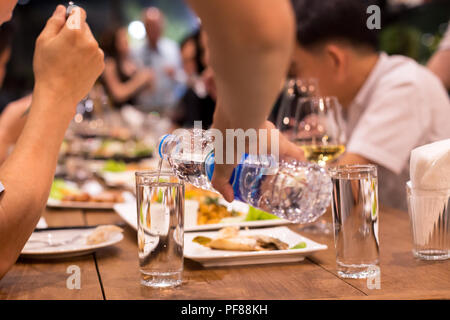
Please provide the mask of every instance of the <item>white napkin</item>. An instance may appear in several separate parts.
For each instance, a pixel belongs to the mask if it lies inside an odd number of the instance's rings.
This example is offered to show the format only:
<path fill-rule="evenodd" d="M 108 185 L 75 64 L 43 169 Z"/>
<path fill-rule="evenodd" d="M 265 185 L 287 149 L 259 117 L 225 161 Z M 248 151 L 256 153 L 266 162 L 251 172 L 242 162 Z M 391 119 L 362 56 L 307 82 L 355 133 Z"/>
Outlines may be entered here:
<path fill-rule="evenodd" d="M 447 139 L 422 146 L 412 150 L 410 161 L 410 175 L 411 181 L 407 183 L 411 189 L 410 209 L 410 213 L 413 225 L 413 232 L 416 244 L 420 246 L 425 246 L 435 237 L 434 233 L 441 214 L 448 202 L 448 191 L 445 190 L 450 188 L 450 139 Z"/>
<path fill-rule="evenodd" d="M 412 150 L 410 161 L 410 176 L 413 189 L 424 190 L 429 190 L 450 189 L 450 139 L 447 139 L 422 146 Z"/>

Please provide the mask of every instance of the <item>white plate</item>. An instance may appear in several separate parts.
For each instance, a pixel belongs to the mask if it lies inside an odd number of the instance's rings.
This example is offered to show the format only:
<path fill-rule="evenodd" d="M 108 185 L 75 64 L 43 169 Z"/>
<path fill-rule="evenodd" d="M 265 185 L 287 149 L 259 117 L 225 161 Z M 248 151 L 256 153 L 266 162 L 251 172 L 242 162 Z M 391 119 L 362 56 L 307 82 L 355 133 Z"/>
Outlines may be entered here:
<path fill-rule="evenodd" d="M 198 205 L 193 204 L 198 202 L 194 200 L 185 200 L 185 223 L 184 232 L 215 230 L 228 226 L 253 227 L 257 227 L 278 226 L 292 223 L 283 219 L 262 220 L 252 221 L 244 221 L 245 217 L 237 218 L 226 218 L 227 222 L 216 224 L 195 225 L 193 221 L 196 221 L 196 217 Z M 126 223 L 136 230 L 137 230 L 137 210 L 135 201 L 133 202 L 127 202 L 114 205 L 114 209 L 118 215 L 124 219 Z M 231 204 L 232 209 L 242 212 L 248 212 L 248 205 L 238 201 L 233 201 Z"/>
<path fill-rule="evenodd" d="M 99 171 L 98 170 L 97 175 L 103 179 L 107 187 L 125 187 L 130 189 L 134 189 L 135 187 L 135 171 L 131 171 L 117 172 L 111 172 Z"/>
<path fill-rule="evenodd" d="M 248 230 L 241 230 L 239 234 L 248 235 L 267 235 L 278 239 L 286 243 L 291 247 L 296 245 L 301 242 L 306 242 L 306 247 L 302 249 L 294 249 L 267 251 L 229 251 L 212 249 L 191 241 L 197 236 L 203 236 L 213 238 L 217 237 L 218 232 L 186 233 L 184 239 L 184 257 L 201 263 L 205 267 L 242 265 L 257 264 L 280 263 L 301 261 L 308 255 L 314 252 L 327 249 L 326 245 L 320 244 L 313 241 L 294 232 L 286 227 L 269 228 Z"/>
<path fill-rule="evenodd" d="M 63 201 L 51 198 L 49 198 L 47 202 L 47 206 L 51 208 L 72 209 L 113 209 L 117 203 L 103 202 L 92 202 L 70 201 Z M 123 192 L 122 195 L 125 199 L 125 203 L 134 199 L 135 199 L 133 195 L 129 192 Z"/>
<path fill-rule="evenodd" d="M 21 256 L 25 258 L 44 259 L 49 259 L 64 258 L 85 255 L 96 251 L 97 249 L 113 245 L 119 242 L 123 239 L 123 235 L 119 232 L 112 234 L 110 240 L 105 242 L 93 245 L 88 245 L 86 242 L 87 237 L 95 228 L 90 229 L 71 229 L 34 232 L 29 239 L 22 251 Z M 56 242 L 74 239 L 75 237 L 80 236 L 79 238 L 70 243 L 58 246 L 50 246 L 44 242 L 37 242 L 36 240 L 46 241 L 49 237 L 50 234 L 52 241 Z"/>

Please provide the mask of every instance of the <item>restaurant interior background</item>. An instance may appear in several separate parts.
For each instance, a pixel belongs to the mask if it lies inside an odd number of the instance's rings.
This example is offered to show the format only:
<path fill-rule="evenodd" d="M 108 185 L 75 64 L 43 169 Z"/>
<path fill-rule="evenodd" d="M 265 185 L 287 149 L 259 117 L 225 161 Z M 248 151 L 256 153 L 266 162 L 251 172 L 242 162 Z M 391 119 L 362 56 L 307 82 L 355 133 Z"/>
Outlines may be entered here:
<path fill-rule="evenodd" d="M 340 102 L 332 97 L 317 98 L 319 85 L 315 78 L 293 79 L 290 73 L 269 118 L 286 137 L 303 123 L 297 120 L 291 128 L 292 109 L 307 124 L 320 115 L 318 104 L 330 120 L 316 139 L 314 129 L 310 136 L 292 135 L 289 139 L 301 148 L 310 148 L 308 162 L 317 162 L 319 166 L 296 162 L 288 168 L 300 176 L 306 168 L 313 178 L 304 184 L 302 179 L 295 180 L 294 187 L 282 179 L 263 185 L 261 175 L 251 179 L 256 192 L 249 192 L 245 202 L 228 203 L 216 193 L 203 189 L 209 185 L 202 170 L 198 183 L 181 183 L 164 169 L 175 167 L 190 178 L 199 176 L 189 165 L 176 167 L 180 149 L 175 148 L 176 129 L 191 126 L 194 120 L 212 120 L 216 96 L 211 80 L 204 39 L 199 33 L 194 51 L 183 41 L 200 27 L 200 22 L 185 0 L 73 0 L 87 11 L 88 23 L 96 39 L 101 43 L 105 34 L 120 26 L 121 44 L 127 39 L 135 54 L 148 47 L 142 9 L 153 6 L 159 8 L 165 16 L 164 36 L 176 42 L 181 48 L 184 71 L 179 74 L 172 68 L 156 68 L 168 66 L 152 56 L 147 60 L 156 64 L 140 68 L 134 60 L 131 75 L 142 74 L 147 76 L 134 95 L 153 90 L 153 71 L 187 85 L 172 88 L 174 99 L 147 105 L 138 99 L 115 99 L 107 69 L 103 75 L 77 107 L 77 112 L 65 134 L 48 200 L 39 222 L 16 262 L 4 277 L 0 274 L 0 299 L 167 299 L 185 300 L 198 299 L 363 299 L 450 299 L 450 236 L 450 181 L 444 197 L 433 180 L 433 197 L 423 196 L 432 206 L 421 206 L 423 197 L 413 193 L 410 184 L 397 179 L 392 190 L 405 193 L 392 194 L 399 206 L 384 204 L 381 197 L 392 191 L 385 184 L 378 190 L 378 179 L 390 169 L 381 165 L 368 165 L 329 171 L 334 178 L 330 180 L 324 167 L 338 158 L 348 146 Z M 450 0 L 356 0 L 368 5 L 376 3 L 381 9 L 380 51 L 407 56 L 424 65 L 437 50 L 450 21 Z M 14 30 L 12 52 L 3 84 L 0 89 L 0 111 L 11 102 L 32 93 L 34 83 L 32 66 L 35 41 L 58 3 L 68 5 L 68 0 L 19 0 L 10 25 Z M 413 114 L 416 106 L 430 106 L 430 122 L 439 119 L 433 127 L 422 117 L 406 122 L 407 126 L 393 126 L 400 142 L 413 131 L 429 134 L 425 129 L 409 127 L 420 122 L 428 130 L 439 128 L 447 140 L 450 136 L 448 98 L 438 79 L 409 59 L 401 58 L 409 69 L 394 69 L 402 82 L 417 70 L 427 77 L 416 76 L 410 99 L 396 100 L 397 86 L 392 94 L 387 87 L 376 88 L 373 101 L 386 108 L 400 105 L 405 115 Z M 219 228 L 245 240 L 263 236 L 265 248 L 252 246 L 250 256 L 241 247 L 209 245 Z M 286 217 L 272 215 L 277 199 L 265 202 L 273 207 L 254 207 L 248 204 L 262 204 L 265 186 L 278 196 Z M 115 73 L 126 75 L 120 68 L 117 58 L 137 58 L 123 50 L 118 54 L 109 54 L 106 65 L 114 59 Z M 368 127 L 369 134 L 361 139 L 365 145 L 371 146 L 369 139 L 388 127 Z M 291 223 L 301 203 L 308 219 Z M 348 263 L 342 259 L 344 251 L 357 253 L 358 262 Z M 181 285 L 180 289 L 164 291 L 146 291 L 143 287 L 169 287 Z M 244 187 L 245 169 L 232 176 Z M 82 274 L 82 282 L 71 275 L 71 267 L 77 267 Z M 199 165 L 209 169 L 211 152 Z M 28 97 L 12 107 L 29 107 Z M 324 208 L 317 210 L 327 197 L 333 204 Z M 392 72 L 383 66 L 379 74 L 391 76 Z M 360 64 L 353 74 L 364 74 Z M 429 148 L 424 148 L 419 155 L 429 155 Z M 351 86 L 350 81 L 342 81 L 342 88 Z M 341 216 L 349 221 L 343 229 Z M 275 176 L 282 176 L 286 173 L 279 169 Z M 357 234 L 359 241 L 347 241 Z M 366 219 L 357 219 L 360 211 Z M 428 99 L 425 104 L 416 97 Z M 447 158 L 437 163 L 449 163 Z M 313 221 L 320 214 L 323 218 Z M 170 308 L 173 313 L 180 309 Z"/>
<path fill-rule="evenodd" d="M 446 0 L 378 0 L 382 11 L 382 25 L 380 37 L 380 49 L 390 54 L 402 54 L 413 58 L 420 63 L 425 63 L 436 49 L 444 33 L 449 18 L 450 6 L 450 1 Z M 12 55 L 4 85 L 0 93 L 4 105 L 0 105 L 0 111 L 7 102 L 14 100 L 30 92 L 33 85 L 33 76 L 31 67 L 35 40 L 55 6 L 62 2 L 58 0 L 20 0 L 19 5 L 15 8 L 13 23 L 15 29 Z M 105 30 L 113 25 L 121 25 L 130 26 L 133 21 L 140 21 L 141 9 L 148 6 L 155 6 L 161 9 L 166 17 L 166 24 L 165 35 L 179 42 L 199 25 L 195 16 L 183 0 L 98 0 L 94 1 L 78 0 L 78 4 L 86 9 L 88 16 L 88 22 L 94 34 L 98 38 Z M 141 36 L 136 28 L 129 28 L 129 33 L 131 45 L 137 45 Z"/>

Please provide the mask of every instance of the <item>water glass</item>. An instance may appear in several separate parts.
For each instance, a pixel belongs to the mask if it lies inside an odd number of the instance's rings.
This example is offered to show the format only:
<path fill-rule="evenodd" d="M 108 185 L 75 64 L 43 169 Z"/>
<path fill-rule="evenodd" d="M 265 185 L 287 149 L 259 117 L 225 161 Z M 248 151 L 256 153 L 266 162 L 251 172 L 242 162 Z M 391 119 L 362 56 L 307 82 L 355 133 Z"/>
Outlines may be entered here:
<path fill-rule="evenodd" d="M 184 197 L 185 191 L 184 184 L 170 171 L 136 172 L 137 215 L 138 227 L 138 248 L 141 277 L 141 284 L 151 287 L 173 287 L 181 284 L 183 267 L 184 215 Z"/>
<path fill-rule="evenodd" d="M 407 183 L 406 189 L 407 193 L 408 213 L 409 213 L 411 229 L 413 238 L 413 255 L 418 258 L 424 260 L 445 260 L 450 258 L 450 189 L 440 190 L 420 190 L 411 188 L 410 183 Z"/>
<path fill-rule="evenodd" d="M 379 250 L 378 227 L 378 201 L 377 170 L 375 165 L 347 165 L 329 169 L 333 185 L 333 199 L 332 208 L 337 268 L 337 272 L 340 277 L 361 279 L 362 278 L 376 277 L 379 272 Z"/>

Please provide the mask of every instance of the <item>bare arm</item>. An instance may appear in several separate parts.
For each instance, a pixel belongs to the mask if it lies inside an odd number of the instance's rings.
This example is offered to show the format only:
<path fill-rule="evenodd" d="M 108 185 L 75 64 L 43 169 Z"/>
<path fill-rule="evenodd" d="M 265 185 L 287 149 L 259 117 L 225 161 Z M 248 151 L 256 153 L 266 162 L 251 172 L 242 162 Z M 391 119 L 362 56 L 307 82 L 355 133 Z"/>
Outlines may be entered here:
<path fill-rule="evenodd" d="M 24 114 L 29 107 L 31 103 L 31 95 L 22 98 L 9 104 L 2 113 L 0 117 L 0 165 L 6 158 L 9 147 L 15 144 L 23 129 L 25 125 L 27 118 Z"/>
<path fill-rule="evenodd" d="M 372 163 L 374 162 L 372 162 L 366 158 L 355 153 L 344 153 L 344 155 L 339 159 L 337 164 L 340 165 L 352 165 L 356 164 L 363 165 Z"/>
<path fill-rule="evenodd" d="M 426 66 L 439 78 L 440 78 L 443 83 L 445 88 L 450 92 L 450 50 L 441 50 L 434 54 Z"/>
<path fill-rule="evenodd" d="M 66 129 L 70 121 L 70 116 L 66 115 L 57 118 L 49 117 L 48 110 L 57 104 L 65 108 L 74 107 L 57 98 L 36 90 L 34 99 L 28 121 L 11 156 L 7 159 L 0 169 L 0 178 L 6 189 L 0 199 L 0 254 L 2 258 L 0 264 L 0 278 L 15 261 L 17 257 L 38 221 L 45 204 L 56 165 L 58 151 Z"/>
<path fill-rule="evenodd" d="M 210 51 L 210 62 L 215 74 L 215 78 L 218 94 L 218 105 L 216 113 L 229 123 L 229 128 L 257 128 L 264 123 L 279 92 L 279 85 L 286 74 L 294 42 L 294 23 L 292 10 L 289 1 L 257 0 L 238 1 L 234 0 L 220 0 L 214 1 L 190 0 L 191 5 L 200 17 L 204 28 L 208 36 L 208 44 Z"/>
<path fill-rule="evenodd" d="M 131 97 L 137 93 L 137 91 L 144 87 L 144 86 L 149 85 L 153 77 L 150 71 L 148 70 L 141 71 L 136 74 L 129 80 L 125 82 L 121 82 L 117 73 L 116 68 L 116 63 L 113 59 L 108 59 L 105 63 L 105 68 L 103 78 L 113 98 L 117 103 L 121 103 L 128 100 Z"/>
<path fill-rule="evenodd" d="M 0 279 L 6 273 L 16 260 L 38 221 L 47 199 L 57 160 L 59 148 L 68 125 L 75 113 L 76 105 L 87 93 L 103 70 L 103 55 L 85 22 L 85 11 L 81 15 L 81 29 L 71 30 L 65 24 L 65 8 L 59 5 L 53 16 L 48 22 L 37 41 L 34 60 L 35 85 L 31 110 L 22 133 L 13 152 L 0 168 L 0 179 L 6 189 L 0 196 Z"/>
<path fill-rule="evenodd" d="M 208 37 L 208 44 L 210 51 L 210 62 L 215 74 L 215 82 L 217 90 L 217 103 L 213 126 L 223 132 L 227 129 L 241 128 L 245 130 L 249 128 L 263 128 L 279 91 L 279 86 L 286 74 L 294 44 L 294 23 L 293 14 L 289 0 L 248 0 L 244 1 L 230 0 L 205 1 L 201 0 L 188 0 L 202 21 L 202 25 Z M 229 200 L 233 198 L 231 186 L 227 183 L 234 166 L 216 165 L 212 182 L 215 188 Z"/>

